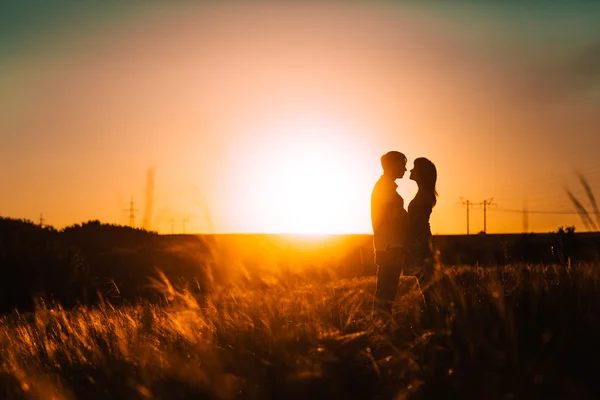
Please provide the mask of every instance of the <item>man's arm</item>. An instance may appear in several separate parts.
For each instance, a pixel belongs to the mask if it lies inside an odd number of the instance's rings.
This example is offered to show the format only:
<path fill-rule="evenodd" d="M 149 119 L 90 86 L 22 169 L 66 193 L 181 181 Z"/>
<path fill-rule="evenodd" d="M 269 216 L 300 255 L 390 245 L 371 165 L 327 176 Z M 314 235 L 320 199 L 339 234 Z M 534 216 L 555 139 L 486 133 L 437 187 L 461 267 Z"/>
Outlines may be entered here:
<path fill-rule="evenodd" d="M 376 184 L 372 192 L 371 199 L 371 215 L 373 231 L 375 233 L 379 232 L 384 226 L 386 221 L 390 222 L 394 216 L 393 200 L 382 188 L 379 184 Z"/>
<path fill-rule="evenodd" d="M 393 203 L 379 200 L 381 199 L 372 199 L 371 208 L 371 213 L 373 232 L 376 233 L 380 231 L 383 225 L 386 220 L 390 220 L 393 216 L 392 208 Z"/>

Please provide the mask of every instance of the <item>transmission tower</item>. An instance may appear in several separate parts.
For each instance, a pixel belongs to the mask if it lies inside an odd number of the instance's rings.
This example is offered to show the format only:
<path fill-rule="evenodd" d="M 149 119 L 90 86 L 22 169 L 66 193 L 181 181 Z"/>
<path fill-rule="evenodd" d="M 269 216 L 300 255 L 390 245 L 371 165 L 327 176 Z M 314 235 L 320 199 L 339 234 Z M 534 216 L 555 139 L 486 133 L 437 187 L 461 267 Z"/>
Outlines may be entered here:
<path fill-rule="evenodd" d="M 44 222 L 43 215 L 44 214 L 40 213 L 39 225 L 41 229 L 42 228 L 44 227 Z"/>
<path fill-rule="evenodd" d="M 134 227 L 135 219 L 135 212 L 138 211 L 138 210 L 134 208 L 134 204 L 133 197 L 131 197 L 130 202 L 130 207 L 127 209 L 125 210 L 129 212 L 129 226 L 133 228 Z"/>

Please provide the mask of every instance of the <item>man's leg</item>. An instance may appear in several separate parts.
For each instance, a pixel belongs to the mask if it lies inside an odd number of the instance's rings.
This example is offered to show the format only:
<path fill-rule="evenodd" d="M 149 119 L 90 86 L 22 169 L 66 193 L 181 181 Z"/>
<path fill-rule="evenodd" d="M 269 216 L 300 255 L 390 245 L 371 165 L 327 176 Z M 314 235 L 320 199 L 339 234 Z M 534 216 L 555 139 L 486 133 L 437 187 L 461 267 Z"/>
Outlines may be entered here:
<path fill-rule="evenodd" d="M 403 261 L 402 252 L 395 250 L 390 250 L 386 251 L 376 251 L 377 277 L 377 285 L 374 297 L 373 306 L 373 317 L 376 317 L 376 314 L 384 314 L 391 315 L 393 303 L 398 289 L 399 278 L 403 265 Z"/>

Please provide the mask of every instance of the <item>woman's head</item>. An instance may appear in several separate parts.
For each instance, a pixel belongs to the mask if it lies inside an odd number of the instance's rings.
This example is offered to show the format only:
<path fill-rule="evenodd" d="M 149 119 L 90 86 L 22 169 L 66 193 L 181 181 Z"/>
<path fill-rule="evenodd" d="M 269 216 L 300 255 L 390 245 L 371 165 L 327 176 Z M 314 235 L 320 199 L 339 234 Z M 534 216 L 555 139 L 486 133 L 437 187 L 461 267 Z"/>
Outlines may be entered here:
<path fill-rule="evenodd" d="M 429 159 L 423 157 L 415 159 L 413 169 L 411 170 L 410 179 L 416 181 L 420 189 L 430 191 L 436 198 L 438 194 L 436 190 L 437 170 L 435 166 Z"/>

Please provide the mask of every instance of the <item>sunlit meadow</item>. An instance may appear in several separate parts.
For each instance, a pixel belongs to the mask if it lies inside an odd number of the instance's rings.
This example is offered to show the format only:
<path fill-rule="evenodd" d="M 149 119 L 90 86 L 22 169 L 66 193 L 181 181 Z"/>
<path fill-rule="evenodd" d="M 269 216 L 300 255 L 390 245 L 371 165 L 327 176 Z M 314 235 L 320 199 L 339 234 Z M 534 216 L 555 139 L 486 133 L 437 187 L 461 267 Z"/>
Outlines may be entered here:
<path fill-rule="evenodd" d="M 226 286 L 215 288 L 208 298 L 199 298 L 193 288 L 177 291 L 160 272 L 151 285 L 162 294 L 162 303 L 112 307 L 107 301 L 99 307 L 81 307 L 70 310 L 41 303 L 34 313 L 4 315 L 0 327 L 3 397 L 40 399 L 101 398 L 398 398 L 524 398 L 541 398 L 550 393 L 576 398 L 593 398 L 597 392 L 595 381 L 600 324 L 597 318 L 600 311 L 599 264 L 587 264 L 563 268 L 521 265 L 494 268 L 456 267 L 439 269 L 437 280 L 430 288 L 420 288 L 411 277 L 403 277 L 390 327 L 377 327 L 370 322 L 371 297 L 374 290 L 374 277 L 333 281 L 325 271 L 292 272 L 258 276 L 247 275 Z M 421 290 L 432 290 L 433 307 L 422 307 Z"/>

